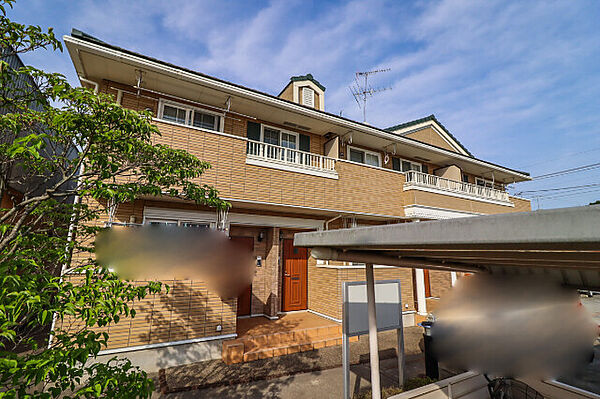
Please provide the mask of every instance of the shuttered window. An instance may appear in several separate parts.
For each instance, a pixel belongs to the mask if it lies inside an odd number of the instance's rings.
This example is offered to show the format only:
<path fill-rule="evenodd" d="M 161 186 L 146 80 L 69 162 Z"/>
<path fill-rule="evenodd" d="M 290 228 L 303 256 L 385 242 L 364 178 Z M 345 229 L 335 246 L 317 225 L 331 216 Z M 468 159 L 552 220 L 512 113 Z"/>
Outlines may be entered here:
<path fill-rule="evenodd" d="M 306 152 L 310 152 L 310 136 L 302 134 L 299 134 L 299 150 Z"/>
<path fill-rule="evenodd" d="M 314 107 L 314 90 L 308 87 L 303 87 L 302 90 L 302 104 L 310 107 Z"/>
<path fill-rule="evenodd" d="M 251 140 L 258 141 L 260 141 L 261 129 L 261 125 L 258 123 L 248 121 L 247 124 L 247 138 Z"/>

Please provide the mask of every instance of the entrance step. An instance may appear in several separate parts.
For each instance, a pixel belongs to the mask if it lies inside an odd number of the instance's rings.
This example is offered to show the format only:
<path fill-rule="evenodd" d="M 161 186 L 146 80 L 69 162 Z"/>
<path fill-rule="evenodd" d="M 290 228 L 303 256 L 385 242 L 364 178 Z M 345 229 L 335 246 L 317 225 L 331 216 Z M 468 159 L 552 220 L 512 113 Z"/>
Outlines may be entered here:
<path fill-rule="evenodd" d="M 275 332 L 270 334 L 252 335 L 248 335 L 232 340 L 224 341 L 222 356 L 224 362 L 228 364 L 247 362 L 295 353 L 315 350 L 330 346 L 341 345 L 342 341 L 342 329 L 340 325 L 295 329 L 291 331 Z M 358 337 L 351 337 L 350 342 L 358 341 Z"/>

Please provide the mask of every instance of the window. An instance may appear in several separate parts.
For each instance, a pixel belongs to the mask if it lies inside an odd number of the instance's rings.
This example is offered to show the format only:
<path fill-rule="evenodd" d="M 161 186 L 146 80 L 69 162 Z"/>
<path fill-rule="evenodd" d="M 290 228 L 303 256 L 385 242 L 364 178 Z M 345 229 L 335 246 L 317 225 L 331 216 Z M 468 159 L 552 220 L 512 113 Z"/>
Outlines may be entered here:
<path fill-rule="evenodd" d="M 298 138 L 299 134 L 292 132 L 284 131 L 277 129 L 265 126 L 263 126 L 262 141 L 266 143 L 292 149 L 298 149 Z"/>
<path fill-rule="evenodd" d="M 463 173 L 462 176 L 462 182 L 467 183 L 469 183 L 469 179 L 468 175 Z"/>
<path fill-rule="evenodd" d="M 296 144 L 297 138 L 295 135 L 288 133 L 282 132 L 281 135 L 281 146 L 287 148 L 296 149 Z"/>
<path fill-rule="evenodd" d="M 163 115 L 162 119 L 179 123 L 186 124 L 186 110 L 184 109 L 165 104 L 163 110 Z"/>
<path fill-rule="evenodd" d="M 199 112 L 194 110 L 193 121 L 193 126 L 206 129 L 213 130 L 218 130 L 216 123 L 219 117 L 212 114 L 208 114 Z"/>
<path fill-rule="evenodd" d="M 147 224 L 156 227 L 177 226 L 178 222 L 175 220 L 149 220 L 148 219 Z"/>
<path fill-rule="evenodd" d="M 199 128 L 216 131 L 220 131 L 221 120 L 221 116 L 212 112 L 191 107 L 182 104 L 178 104 L 163 102 L 161 101 L 159 116 L 161 119 L 177 123 L 189 125 Z"/>
<path fill-rule="evenodd" d="M 412 170 L 420 172 L 427 173 L 427 168 L 422 166 L 421 164 L 406 160 L 397 158 L 393 158 L 392 163 L 392 169 L 403 172 L 411 171 Z"/>
<path fill-rule="evenodd" d="M 379 166 L 379 154 L 365 153 L 365 163 L 372 166 Z"/>
<path fill-rule="evenodd" d="M 210 228 L 210 223 L 205 223 L 187 222 L 181 222 L 181 226 L 186 227 L 191 229 L 206 230 Z"/>
<path fill-rule="evenodd" d="M 303 87 L 302 90 L 302 104 L 310 107 L 314 107 L 314 90 L 311 88 L 307 87 Z"/>
<path fill-rule="evenodd" d="M 365 163 L 364 155 L 365 155 L 363 151 L 356 150 L 352 148 L 350 148 L 349 153 L 349 157 L 351 161 L 361 163 Z"/>
<path fill-rule="evenodd" d="M 298 134 L 292 132 L 284 131 L 271 127 L 263 126 L 262 135 L 262 141 L 265 143 L 295 150 L 298 148 Z M 279 148 L 273 147 L 266 147 L 266 157 L 291 162 L 298 162 L 298 153 L 291 151 L 285 152 Z"/>
<path fill-rule="evenodd" d="M 348 147 L 348 158 L 350 161 L 369 165 L 379 167 L 380 165 L 380 156 L 378 153 L 366 150 L 364 150 L 352 147 Z"/>
<path fill-rule="evenodd" d="M 203 230 L 216 228 L 216 223 L 209 221 L 185 221 L 178 219 L 159 219 L 150 218 L 146 219 L 145 224 L 149 225 L 156 228 L 168 228 L 180 226 L 181 227 L 185 227 L 191 229 Z"/>
<path fill-rule="evenodd" d="M 279 145 L 280 143 L 280 133 L 282 133 L 278 130 L 273 129 L 265 127 L 263 133 L 263 142 L 264 142 L 268 144 Z"/>
<path fill-rule="evenodd" d="M 479 178 L 477 178 L 475 179 L 476 185 L 489 188 L 493 188 L 494 187 L 493 182 L 485 179 Z"/>

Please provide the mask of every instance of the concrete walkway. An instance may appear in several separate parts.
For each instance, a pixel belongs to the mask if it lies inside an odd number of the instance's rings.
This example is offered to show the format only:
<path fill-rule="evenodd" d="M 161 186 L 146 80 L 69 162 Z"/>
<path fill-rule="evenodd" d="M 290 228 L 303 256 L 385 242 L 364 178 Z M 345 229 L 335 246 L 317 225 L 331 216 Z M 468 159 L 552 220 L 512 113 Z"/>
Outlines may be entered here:
<path fill-rule="evenodd" d="M 250 399 L 269 398 L 294 399 L 311 398 L 339 398 L 343 396 L 343 376 L 341 367 L 308 373 L 303 373 L 272 379 L 241 384 L 162 395 L 157 393 L 152 398 L 157 399 L 225 398 L 238 399 L 246 398 Z M 351 385 L 354 395 L 370 389 L 370 371 L 369 364 L 351 365 Z M 395 358 L 380 361 L 382 387 L 397 386 L 398 376 L 397 362 Z M 405 371 L 408 379 L 424 374 L 424 361 L 422 356 L 413 356 L 407 359 Z"/>
<path fill-rule="evenodd" d="M 335 346 L 317 350 L 258 360 L 251 362 L 228 365 L 220 360 L 207 361 L 169 368 L 161 371 L 161 377 L 155 376 L 157 384 L 157 391 L 163 392 L 163 396 L 156 394 L 155 397 L 172 398 L 186 398 L 207 397 L 212 398 L 273 397 L 292 398 L 313 397 L 317 398 L 338 397 L 342 396 L 343 386 L 341 363 L 341 346 Z M 368 336 L 361 336 L 358 342 L 351 343 L 351 360 L 352 382 L 356 392 L 369 387 L 370 376 Z M 397 340 L 395 331 L 379 332 L 379 349 L 382 371 L 382 386 L 397 386 L 397 365 L 396 352 Z M 424 363 L 421 346 L 422 332 L 421 327 L 407 327 L 404 331 L 404 337 L 408 379 L 424 374 Z"/>

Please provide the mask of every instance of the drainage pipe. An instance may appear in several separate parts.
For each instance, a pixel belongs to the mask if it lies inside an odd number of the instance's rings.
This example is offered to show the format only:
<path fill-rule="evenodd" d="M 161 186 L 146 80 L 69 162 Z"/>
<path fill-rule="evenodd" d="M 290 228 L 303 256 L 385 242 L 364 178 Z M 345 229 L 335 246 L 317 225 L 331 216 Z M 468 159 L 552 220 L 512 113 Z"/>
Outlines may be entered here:
<path fill-rule="evenodd" d="M 94 86 L 94 93 L 97 94 L 99 90 L 99 83 L 92 81 L 83 77 L 79 76 L 80 81 Z"/>

